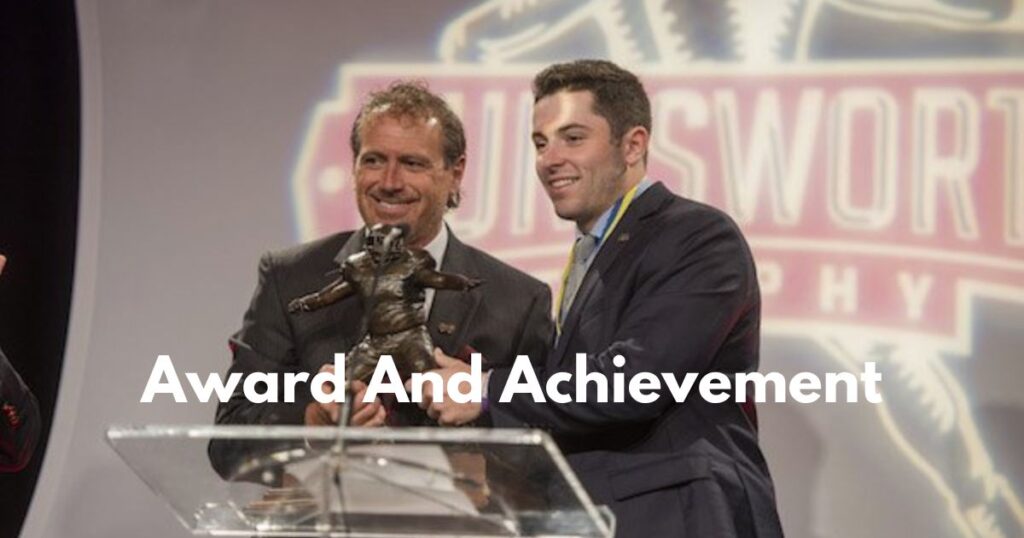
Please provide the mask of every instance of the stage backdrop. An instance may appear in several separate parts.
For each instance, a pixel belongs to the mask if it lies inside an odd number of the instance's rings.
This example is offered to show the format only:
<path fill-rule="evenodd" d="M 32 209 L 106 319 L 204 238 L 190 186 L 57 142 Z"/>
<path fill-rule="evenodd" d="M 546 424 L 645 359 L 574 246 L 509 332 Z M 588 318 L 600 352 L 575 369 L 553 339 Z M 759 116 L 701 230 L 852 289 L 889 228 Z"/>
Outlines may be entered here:
<path fill-rule="evenodd" d="M 180 371 L 223 372 L 230 363 L 226 337 L 237 328 L 253 288 L 260 253 L 357 225 L 347 133 L 362 94 L 399 77 L 420 77 L 451 100 L 467 125 L 470 151 L 463 206 L 447 218 L 458 236 L 553 284 L 571 243 L 572 228 L 556 220 L 534 176 L 529 138 L 531 76 L 547 62 L 579 57 L 610 58 L 643 75 L 655 109 L 649 174 L 676 192 L 726 209 L 743 227 L 756 253 L 764 299 L 762 371 L 856 371 L 870 359 L 882 370 L 885 404 L 762 404 L 762 444 L 773 472 L 786 531 L 793 537 L 855 536 L 1024 537 L 1024 390 L 1024 81 L 1024 4 L 1015 0 L 489 1 L 378 2 L 225 0 L 82 0 L 79 5 L 84 114 L 81 222 L 70 337 L 53 435 L 24 535 L 28 537 L 186 536 L 172 515 L 102 441 L 108 424 L 210 423 L 214 405 L 138 402 L 157 354 L 171 354 Z"/>

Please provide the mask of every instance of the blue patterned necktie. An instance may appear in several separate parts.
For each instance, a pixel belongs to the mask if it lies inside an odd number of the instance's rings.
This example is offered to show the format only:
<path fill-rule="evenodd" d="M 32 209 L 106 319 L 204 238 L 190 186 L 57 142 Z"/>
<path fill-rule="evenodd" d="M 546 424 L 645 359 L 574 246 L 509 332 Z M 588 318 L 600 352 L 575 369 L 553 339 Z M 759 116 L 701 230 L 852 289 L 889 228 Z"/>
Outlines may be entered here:
<path fill-rule="evenodd" d="M 588 260 L 597 247 L 597 239 L 593 235 L 585 234 L 578 238 L 573 249 L 573 257 L 563 292 L 559 313 L 560 323 L 564 321 L 582 282 L 586 272 Z"/>

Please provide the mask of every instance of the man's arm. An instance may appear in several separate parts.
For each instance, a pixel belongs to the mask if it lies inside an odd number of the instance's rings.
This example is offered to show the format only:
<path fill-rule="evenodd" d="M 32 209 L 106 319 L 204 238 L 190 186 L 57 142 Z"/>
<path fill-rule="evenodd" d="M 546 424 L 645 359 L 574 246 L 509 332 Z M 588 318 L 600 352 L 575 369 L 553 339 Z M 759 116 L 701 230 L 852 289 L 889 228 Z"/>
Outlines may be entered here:
<path fill-rule="evenodd" d="M 37 400 L 0 349 L 0 472 L 16 472 L 23 468 L 28 462 L 38 441 L 41 429 L 41 419 Z M 0 275 L 7 261 L 4 255 L 0 255 Z"/>
<path fill-rule="evenodd" d="M 229 344 L 232 354 L 232 362 L 227 375 L 238 372 L 245 377 L 254 372 L 283 373 L 300 371 L 294 344 L 294 338 L 275 272 L 274 261 L 270 254 L 265 254 L 260 261 L 258 283 L 249 307 L 244 316 L 242 328 L 230 338 Z M 240 382 L 229 401 L 219 404 L 216 416 L 217 424 L 302 424 L 305 405 L 313 399 L 308 390 L 297 391 L 295 403 L 267 403 L 255 404 L 246 399 Z"/>
<path fill-rule="evenodd" d="M 515 337 L 512 341 L 511 350 L 514 357 L 527 356 L 535 367 L 543 363 L 553 342 L 554 332 L 554 326 L 551 316 L 551 292 L 547 285 L 538 285 L 522 322 L 514 333 Z M 471 422 L 474 427 L 489 427 L 494 425 L 489 413 L 484 413 Z M 510 421 L 502 425 L 506 427 L 526 427 L 525 423 L 515 422 Z M 484 383 L 489 378 L 490 370 L 484 374 Z M 491 397 L 496 399 L 497 395 L 486 394 L 489 403 Z M 455 424 L 462 424 L 461 420 L 455 420 Z"/>
<path fill-rule="evenodd" d="M 568 349 L 567 354 L 587 353 L 587 373 L 599 372 L 611 383 L 613 373 L 623 373 L 627 383 L 638 372 L 671 373 L 679 379 L 688 372 L 703 374 L 713 371 L 731 373 L 756 368 L 759 300 L 752 258 L 740 233 L 728 218 L 712 213 L 702 222 L 691 222 L 664 232 L 642 256 L 630 297 L 623 304 L 610 306 L 623 310 L 608 348 L 600 350 Z M 586 402 L 571 401 L 567 403 L 535 402 L 529 394 L 517 394 L 508 402 L 499 401 L 512 371 L 509 366 L 490 371 L 487 390 L 490 421 L 496 427 L 529 425 L 567 436 L 605 431 L 610 426 L 651 421 L 675 402 L 664 383 L 654 403 L 640 403 L 626 392 L 623 403 L 597 403 L 597 386 L 589 382 Z M 448 399 L 438 402 L 431 400 L 423 404 L 442 424 L 460 424 L 477 419 L 481 413 L 480 404 L 459 404 Z M 533 365 L 542 389 L 554 374 L 576 372 L 574 359 L 553 370 Z M 440 374 L 445 377 L 469 367 L 440 358 Z M 575 396 L 575 381 L 561 384 L 561 392 Z M 619 354 L 627 360 L 623 368 L 614 367 L 612 360 Z M 723 346 L 729 346 L 732 352 L 720 354 Z"/>
<path fill-rule="evenodd" d="M 17 472 L 27 465 L 37 444 L 41 429 L 41 420 L 37 401 L 0 349 L 0 472 Z"/>
<path fill-rule="evenodd" d="M 523 355 L 528 356 L 533 364 L 538 365 L 543 363 L 551 349 L 554 337 L 554 324 L 551 317 L 552 307 L 552 301 L 550 289 L 545 284 L 538 288 L 513 347 L 516 356 Z"/>

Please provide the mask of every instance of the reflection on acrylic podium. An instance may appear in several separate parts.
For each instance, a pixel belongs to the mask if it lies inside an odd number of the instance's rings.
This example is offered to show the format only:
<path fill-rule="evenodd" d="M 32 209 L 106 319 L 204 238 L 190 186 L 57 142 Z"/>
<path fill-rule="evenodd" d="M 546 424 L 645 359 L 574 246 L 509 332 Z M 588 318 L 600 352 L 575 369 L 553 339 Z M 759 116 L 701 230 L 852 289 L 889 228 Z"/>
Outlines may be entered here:
<path fill-rule="evenodd" d="M 537 430 L 408 428 L 339 428 L 284 426 L 150 426 L 138 428 L 112 427 L 107 432 L 108 441 L 139 477 L 170 506 L 184 526 L 195 535 L 224 536 L 357 537 L 453 536 L 466 537 L 531 536 L 560 537 L 611 537 L 615 522 L 608 508 L 594 506 L 549 436 Z"/>

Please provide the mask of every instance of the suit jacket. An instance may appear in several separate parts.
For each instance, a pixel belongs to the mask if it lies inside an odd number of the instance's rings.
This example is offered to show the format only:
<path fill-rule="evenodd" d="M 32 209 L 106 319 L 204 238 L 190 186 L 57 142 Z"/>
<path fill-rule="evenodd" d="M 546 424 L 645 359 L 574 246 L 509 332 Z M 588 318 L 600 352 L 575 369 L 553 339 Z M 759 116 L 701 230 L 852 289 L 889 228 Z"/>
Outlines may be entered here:
<path fill-rule="evenodd" d="M 333 363 L 335 353 L 349 351 L 361 338 L 363 307 L 357 294 L 314 312 L 290 315 L 285 307 L 290 300 L 319 289 L 335 279 L 341 262 L 362 248 L 362 233 L 344 232 L 278 252 L 265 254 L 260 262 L 258 284 L 240 330 L 229 340 L 233 358 L 229 373 L 276 372 L 317 372 L 323 364 Z M 485 368 L 512 363 L 517 355 L 524 354 L 539 359 L 547 353 L 554 330 L 550 317 L 552 296 L 547 285 L 460 241 L 451 233 L 440 270 L 483 279 L 482 285 L 466 292 L 436 290 L 427 324 L 433 343 L 449 355 L 457 356 L 466 345 L 481 353 L 485 360 Z M 294 403 L 252 403 L 245 397 L 240 383 L 230 400 L 217 406 L 217 424 L 303 424 L 305 406 L 313 400 L 308 384 L 299 385 Z M 228 475 L 238 456 L 229 443 L 211 443 L 210 459 L 222 475 Z"/>
<path fill-rule="evenodd" d="M 586 352 L 588 372 L 602 372 L 610 382 L 613 372 L 625 372 L 627 380 L 638 371 L 675 373 L 680 380 L 686 372 L 750 372 L 758 367 L 760 299 L 753 258 L 738 228 L 725 214 L 709 206 L 675 196 L 657 182 L 636 199 L 599 250 L 566 317 L 556 348 L 549 355 L 537 375 L 543 387 L 554 372 L 575 372 L 575 353 Z M 506 404 L 497 400 L 511 372 L 505 367 L 493 371 L 488 387 L 493 425 L 538 427 L 551 432 L 594 502 L 609 505 L 617 517 L 617 536 L 770 537 L 781 536 L 771 479 L 752 424 L 732 398 L 721 404 L 709 404 L 694 390 L 684 402 L 678 404 L 667 390 L 660 391 L 658 401 L 646 405 L 628 397 L 624 403 L 596 403 L 596 385 L 590 382 L 587 403 L 537 403 L 528 395 L 518 395 Z M 611 363 L 616 354 L 627 359 L 621 370 Z"/>
<path fill-rule="evenodd" d="M 41 420 L 37 400 L 4 355 L 0 350 L 0 472 L 15 472 L 25 467 L 29 461 L 39 438 L 41 427 Z"/>

